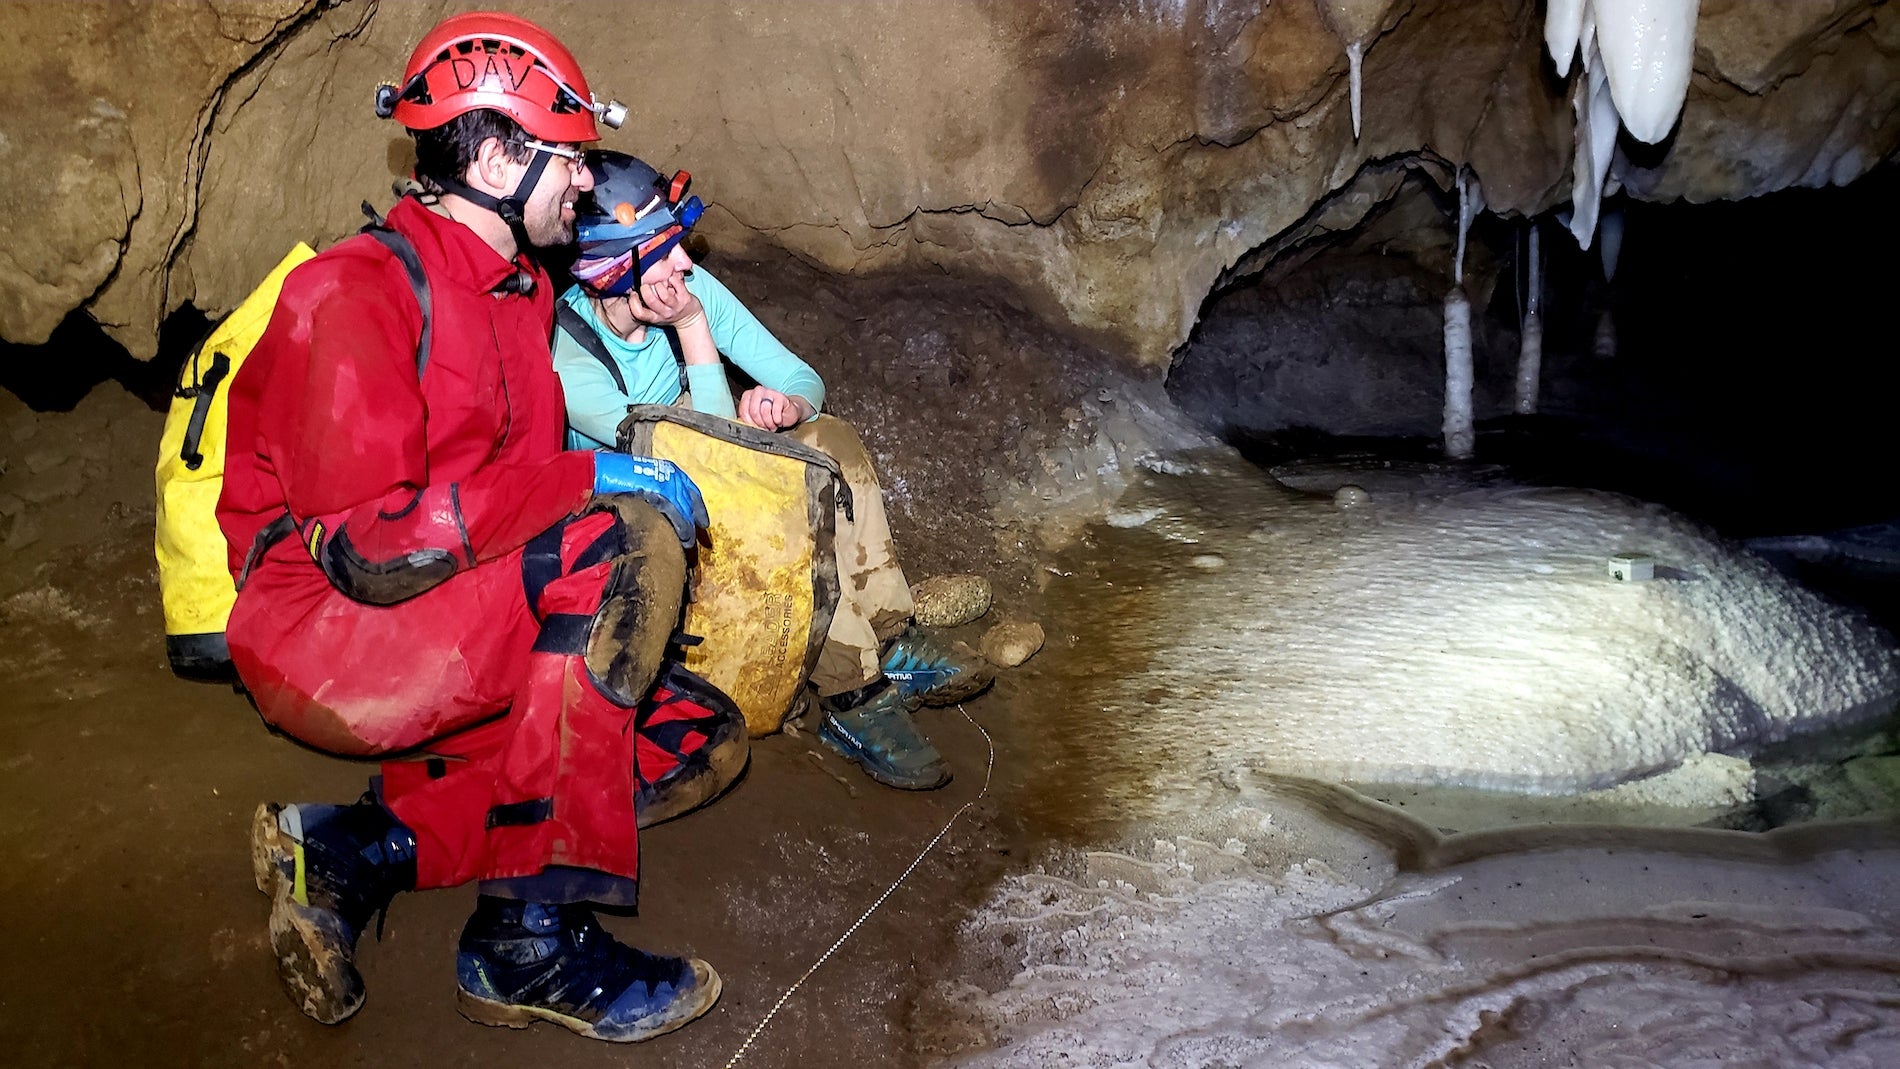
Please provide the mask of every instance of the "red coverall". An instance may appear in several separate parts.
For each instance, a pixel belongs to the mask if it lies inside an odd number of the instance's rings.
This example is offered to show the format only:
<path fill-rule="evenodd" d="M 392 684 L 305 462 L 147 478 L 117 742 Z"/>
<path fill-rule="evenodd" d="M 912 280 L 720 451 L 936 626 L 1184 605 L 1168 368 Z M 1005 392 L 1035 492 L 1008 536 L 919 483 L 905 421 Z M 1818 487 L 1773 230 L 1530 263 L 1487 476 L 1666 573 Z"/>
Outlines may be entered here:
<path fill-rule="evenodd" d="M 404 198 L 387 222 L 414 243 L 431 285 L 433 343 L 420 383 L 415 360 L 422 317 L 401 263 L 371 237 L 347 240 L 296 269 L 287 279 L 271 321 L 234 383 L 229 402 L 228 461 L 218 513 L 237 576 L 259 532 L 287 511 L 297 529 L 264 552 L 246 575 L 226 632 L 234 663 L 266 721 L 300 740 L 340 754 L 377 755 L 416 749 L 427 759 L 384 762 L 383 801 L 417 836 L 417 888 L 527 876 L 555 864 L 632 879 L 637 875 L 633 713 L 592 686 L 581 656 L 549 635 L 592 614 L 604 596 L 619 520 L 609 513 L 582 513 L 592 498 L 593 462 L 589 453 L 563 451 L 564 399 L 548 353 L 553 300 L 546 275 L 525 256 L 510 264 L 467 228 Z M 385 605 L 354 598 L 317 561 L 340 552 L 353 555 L 359 576 L 384 567 L 424 588 Z M 524 585 L 523 545 L 546 531 L 539 548 L 559 547 L 559 565 Z M 530 295 L 493 291 L 519 269 L 536 281 Z"/>

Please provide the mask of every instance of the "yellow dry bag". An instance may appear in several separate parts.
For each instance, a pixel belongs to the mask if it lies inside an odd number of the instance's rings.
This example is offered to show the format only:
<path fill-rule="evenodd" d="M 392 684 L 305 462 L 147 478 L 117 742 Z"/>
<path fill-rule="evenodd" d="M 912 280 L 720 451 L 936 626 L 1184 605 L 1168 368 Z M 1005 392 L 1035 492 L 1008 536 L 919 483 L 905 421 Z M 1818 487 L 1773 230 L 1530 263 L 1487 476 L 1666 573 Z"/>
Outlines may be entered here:
<path fill-rule="evenodd" d="M 190 678 L 224 678 L 230 669 L 224 631 L 236 594 L 228 564 L 226 543 L 215 515 L 225 464 L 226 412 L 230 383 L 267 326 L 285 277 L 292 269 L 316 254 L 309 246 L 299 242 L 233 312 L 223 320 L 185 364 L 163 430 L 156 469 L 157 508 L 155 546 L 165 621 L 167 653 L 175 673 Z"/>
<path fill-rule="evenodd" d="M 704 496 L 710 521 L 707 543 L 701 545 L 684 630 L 704 640 L 688 650 L 684 665 L 725 692 L 739 706 L 754 737 L 775 732 L 802 700 L 808 675 L 816 663 L 838 601 L 839 589 L 833 546 L 837 509 L 851 515 L 850 491 L 832 457 L 788 438 L 712 415 L 667 405 L 636 405 L 619 427 L 618 443 L 622 451 L 670 459 L 692 477 Z"/>

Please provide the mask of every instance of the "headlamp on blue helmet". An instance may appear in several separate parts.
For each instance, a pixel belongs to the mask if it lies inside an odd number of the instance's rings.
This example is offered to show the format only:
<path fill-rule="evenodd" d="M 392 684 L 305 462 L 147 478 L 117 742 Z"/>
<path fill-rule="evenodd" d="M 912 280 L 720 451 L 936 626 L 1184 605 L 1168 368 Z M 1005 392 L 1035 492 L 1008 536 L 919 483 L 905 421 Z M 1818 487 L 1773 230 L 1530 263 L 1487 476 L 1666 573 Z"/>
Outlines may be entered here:
<path fill-rule="evenodd" d="M 668 180 L 640 159 L 615 151 L 588 152 L 587 165 L 595 180 L 594 188 L 577 203 L 577 243 L 581 252 L 572 269 L 578 283 L 597 296 L 621 296 L 634 289 L 647 269 L 664 260 L 700 219 L 704 208 L 699 198 L 686 196 L 692 177 L 682 170 Z"/>

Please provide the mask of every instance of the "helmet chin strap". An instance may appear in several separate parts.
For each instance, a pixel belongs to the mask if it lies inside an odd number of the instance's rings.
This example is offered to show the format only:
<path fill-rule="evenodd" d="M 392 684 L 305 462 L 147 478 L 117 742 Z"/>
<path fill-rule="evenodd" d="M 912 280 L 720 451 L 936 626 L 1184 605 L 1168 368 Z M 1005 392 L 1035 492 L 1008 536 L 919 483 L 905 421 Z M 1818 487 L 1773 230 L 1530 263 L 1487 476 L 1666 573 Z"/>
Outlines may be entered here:
<path fill-rule="evenodd" d="M 501 198 L 476 190 L 456 179 L 436 178 L 436 183 L 444 192 L 458 197 L 494 213 L 508 225 L 516 241 L 518 252 L 525 252 L 532 244 L 526 231 L 524 216 L 528 197 L 532 195 L 552 154 L 538 149 L 533 151 L 533 158 L 512 192 Z"/>

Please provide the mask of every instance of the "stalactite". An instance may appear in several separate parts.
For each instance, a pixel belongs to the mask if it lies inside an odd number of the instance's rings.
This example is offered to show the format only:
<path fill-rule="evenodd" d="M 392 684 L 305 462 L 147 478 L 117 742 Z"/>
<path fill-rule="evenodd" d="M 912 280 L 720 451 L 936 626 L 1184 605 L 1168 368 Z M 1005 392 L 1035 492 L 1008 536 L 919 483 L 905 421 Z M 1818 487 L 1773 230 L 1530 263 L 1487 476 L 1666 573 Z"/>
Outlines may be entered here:
<path fill-rule="evenodd" d="M 1599 66 L 1598 57 L 1596 21 L 1596 11 L 1593 5 L 1586 2 L 1583 13 L 1578 40 L 1579 56 L 1582 72 L 1586 73 Z"/>
<path fill-rule="evenodd" d="M 1619 209 L 1613 209 L 1603 213 L 1599 223 L 1600 239 L 1599 254 L 1606 282 L 1612 281 L 1616 272 L 1624 233 L 1625 219 L 1624 213 Z"/>
<path fill-rule="evenodd" d="M 1541 298 L 1542 276 L 1540 237 L 1537 221 L 1533 219 L 1528 223 L 1527 284 L 1521 327 L 1520 350 L 1515 388 L 1515 411 L 1522 415 L 1534 414 L 1540 387 L 1542 345 Z"/>
<path fill-rule="evenodd" d="M 1346 50 L 1349 64 L 1350 107 L 1354 139 L 1359 139 L 1362 122 L 1362 76 L 1363 44 L 1357 41 L 1349 43 Z"/>
<path fill-rule="evenodd" d="M 1590 0 L 1597 15 L 1597 42 L 1618 111 L 1632 136 L 1652 145 L 1664 139 L 1674 126 L 1684 104 L 1693 60 L 1693 43 L 1699 0 Z"/>
<path fill-rule="evenodd" d="M 1568 77 L 1572 60 L 1577 51 L 1587 0 L 1548 0 L 1545 29 L 1546 44 L 1560 78 Z"/>
<path fill-rule="evenodd" d="M 1573 56 L 1582 60 L 1572 103 L 1576 116 L 1576 151 L 1573 176 L 1571 231 L 1583 248 L 1591 246 L 1619 127 L 1645 143 L 1658 143 L 1673 129 L 1683 107 L 1693 59 L 1694 32 L 1700 0 L 1546 0 L 1545 41 L 1559 77 L 1568 77 Z"/>
<path fill-rule="evenodd" d="M 1359 137 L 1362 127 L 1363 95 L 1362 81 L 1364 53 L 1378 34 L 1393 0 L 1317 0 L 1318 10 L 1323 20 L 1344 47 L 1348 62 L 1350 109 L 1355 142 Z"/>
<path fill-rule="evenodd" d="M 1578 79 L 1572 102 L 1576 117 L 1576 152 L 1573 163 L 1572 215 L 1569 228 L 1581 247 L 1589 248 L 1593 240 L 1603 192 L 1614 152 L 1619 120 L 1602 64 L 1594 63 Z"/>
<path fill-rule="evenodd" d="M 1614 277 L 1616 273 L 1625 229 L 1625 214 L 1618 208 L 1604 213 L 1600 222 L 1600 236 L 1599 254 L 1605 282 L 1604 305 L 1600 312 L 1593 340 L 1592 352 L 1598 359 L 1612 359 L 1617 355 L 1618 339 L 1612 311 L 1614 300 Z"/>
<path fill-rule="evenodd" d="M 1692 65 L 1694 35 L 1700 0 L 1547 0 L 1545 41 L 1559 77 L 1568 77 L 1573 56 L 1581 59 L 1585 73 L 1601 68 L 1606 72 L 1623 125 L 1638 139 L 1653 145 L 1670 132 L 1683 106 Z"/>
<path fill-rule="evenodd" d="M 1468 233 L 1472 222 L 1485 206 L 1481 185 L 1475 173 L 1461 170 L 1456 181 L 1459 198 L 1459 213 L 1454 264 L 1454 282 L 1462 286 L 1462 268 Z"/>

